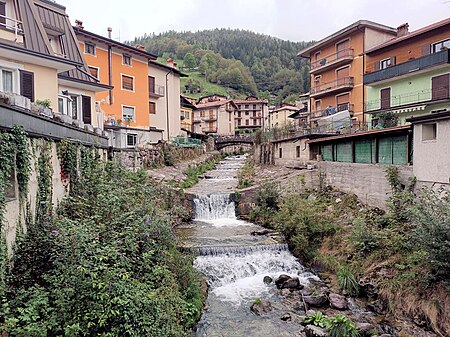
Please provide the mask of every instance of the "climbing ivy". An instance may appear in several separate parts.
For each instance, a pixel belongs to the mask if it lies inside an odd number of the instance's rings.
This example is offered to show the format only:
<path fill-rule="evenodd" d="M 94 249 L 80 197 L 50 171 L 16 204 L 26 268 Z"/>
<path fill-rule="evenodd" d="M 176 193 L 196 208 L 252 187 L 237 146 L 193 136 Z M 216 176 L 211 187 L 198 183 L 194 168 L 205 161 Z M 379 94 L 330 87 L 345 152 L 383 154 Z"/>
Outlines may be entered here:
<path fill-rule="evenodd" d="M 29 147 L 29 141 L 25 131 L 22 127 L 15 125 L 12 130 L 12 136 L 14 141 L 15 149 L 15 153 L 16 173 L 20 198 L 22 201 L 26 199 L 26 195 L 28 191 L 28 185 L 30 176 L 31 168 L 31 159 Z"/>
<path fill-rule="evenodd" d="M 51 142 L 44 142 L 40 150 L 40 155 L 38 161 L 38 165 L 37 169 L 38 173 L 37 181 L 38 183 L 38 187 L 36 203 L 36 223 L 41 223 L 51 214 L 52 210 L 52 176 L 53 172 L 51 162 Z"/>
<path fill-rule="evenodd" d="M 68 140 L 63 139 L 57 146 L 57 151 L 61 164 L 61 176 L 62 180 L 69 179 L 69 184 L 71 192 L 78 181 L 78 145 Z"/>

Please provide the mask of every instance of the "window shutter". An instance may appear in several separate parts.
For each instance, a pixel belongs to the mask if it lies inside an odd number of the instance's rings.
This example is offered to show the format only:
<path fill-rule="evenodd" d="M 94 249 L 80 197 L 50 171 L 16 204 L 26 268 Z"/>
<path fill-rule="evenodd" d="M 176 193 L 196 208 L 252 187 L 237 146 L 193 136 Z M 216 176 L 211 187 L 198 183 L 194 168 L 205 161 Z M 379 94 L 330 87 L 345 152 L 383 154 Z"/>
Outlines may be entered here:
<path fill-rule="evenodd" d="M 35 73 L 26 71 L 20 70 L 20 94 L 25 97 L 30 99 L 33 103 L 34 101 L 34 74 Z"/>
<path fill-rule="evenodd" d="M 443 74 L 443 75 L 432 77 L 432 99 L 434 100 L 445 99 L 449 98 L 449 94 L 450 74 Z"/>
<path fill-rule="evenodd" d="M 394 66 L 396 63 L 396 56 L 392 56 L 391 58 L 390 56 L 390 60 L 391 66 Z"/>
<path fill-rule="evenodd" d="M 83 122 L 86 124 L 92 124 L 91 107 L 91 97 L 87 96 L 82 96 L 82 100 L 83 118 Z"/>
<path fill-rule="evenodd" d="M 378 61 L 374 63 L 374 71 L 376 71 L 380 70 L 380 65 L 381 61 Z"/>
<path fill-rule="evenodd" d="M 422 46 L 422 56 L 429 55 L 431 52 L 431 45 L 424 45 L 426 46 Z"/>
<path fill-rule="evenodd" d="M 0 15 L 1 15 L 0 19 L 0 23 L 1 25 L 5 25 L 6 23 L 6 17 L 5 19 L 6 13 L 6 3 L 2 1 L 0 1 Z"/>

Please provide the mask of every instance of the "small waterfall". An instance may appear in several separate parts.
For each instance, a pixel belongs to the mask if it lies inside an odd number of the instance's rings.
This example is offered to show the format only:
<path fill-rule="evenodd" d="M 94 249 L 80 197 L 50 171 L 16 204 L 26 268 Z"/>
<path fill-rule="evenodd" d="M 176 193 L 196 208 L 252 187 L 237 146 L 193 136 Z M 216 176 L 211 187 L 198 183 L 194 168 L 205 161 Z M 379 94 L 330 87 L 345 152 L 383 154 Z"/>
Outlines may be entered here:
<path fill-rule="evenodd" d="M 246 246 L 224 247 L 202 247 L 198 249 L 199 256 L 208 256 L 229 255 L 231 254 L 236 255 L 242 255 L 249 254 L 255 252 L 270 251 L 274 252 L 279 251 L 288 251 L 288 244 L 274 244 L 272 245 L 266 245 Z"/>
<path fill-rule="evenodd" d="M 204 220 L 227 219 L 236 219 L 235 206 L 234 202 L 231 198 L 231 194 L 215 194 L 211 195 L 197 195 L 194 197 L 195 209 L 195 220 Z"/>

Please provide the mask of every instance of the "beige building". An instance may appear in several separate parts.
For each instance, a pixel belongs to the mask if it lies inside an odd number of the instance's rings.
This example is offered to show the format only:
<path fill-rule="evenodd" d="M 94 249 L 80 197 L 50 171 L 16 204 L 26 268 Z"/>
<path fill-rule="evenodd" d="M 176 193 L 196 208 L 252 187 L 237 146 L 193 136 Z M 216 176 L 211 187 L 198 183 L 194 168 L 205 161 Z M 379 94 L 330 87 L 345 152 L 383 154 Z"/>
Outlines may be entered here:
<path fill-rule="evenodd" d="M 109 89 L 109 86 L 102 85 L 93 77 L 89 73 L 83 57 L 78 49 L 78 42 L 65 11 L 65 7 L 53 2 L 42 0 L 25 0 L 23 1 L 1 1 L 0 14 L 4 19 L 0 21 L 0 92 L 9 97 L 9 101 L 26 109 L 40 110 L 49 117 L 61 120 L 65 123 L 93 132 L 102 133 L 103 123 L 103 117 L 95 104 L 95 93 Z"/>
<path fill-rule="evenodd" d="M 238 109 L 235 114 L 235 127 L 237 131 L 242 131 L 244 132 L 249 131 L 253 131 L 259 129 L 263 127 L 264 117 L 268 115 L 268 101 L 261 98 L 261 100 L 254 96 L 250 96 L 243 100 L 234 100 L 234 103 L 237 105 Z"/>
<path fill-rule="evenodd" d="M 295 119 L 288 117 L 301 110 L 293 105 L 283 104 L 282 106 L 269 111 L 269 115 L 268 124 L 270 129 L 277 128 L 282 128 L 288 126 L 294 126 L 294 120 Z"/>
<path fill-rule="evenodd" d="M 188 76 L 179 71 L 172 59 L 167 59 L 167 66 L 155 61 L 149 61 L 148 67 L 149 85 L 149 99 L 150 125 L 158 129 L 164 130 L 163 137 L 166 141 L 182 134 L 182 116 L 180 116 L 181 105 L 180 104 L 180 77 L 184 77 Z"/>
<path fill-rule="evenodd" d="M 231 135 L 235 135 L 235 123 L 234 119 L 235 111 L 237 111 L 237 105 L 231 100 L 217 100 L 219 101 L 214 101 L 196 105 L 196 110 L 194 111 L 193 130 L 194 133 L 204 134 Z"/>

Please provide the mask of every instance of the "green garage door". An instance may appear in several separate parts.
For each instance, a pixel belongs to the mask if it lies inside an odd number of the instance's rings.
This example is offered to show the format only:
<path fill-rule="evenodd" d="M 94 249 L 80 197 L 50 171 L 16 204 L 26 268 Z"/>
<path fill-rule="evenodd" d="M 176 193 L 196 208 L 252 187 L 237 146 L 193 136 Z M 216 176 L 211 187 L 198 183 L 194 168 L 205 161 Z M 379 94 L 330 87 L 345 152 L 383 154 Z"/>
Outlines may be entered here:
<path fill-rule="evenodd" d="M 337 162 L 351 162 L 353 161 L 352 154 L 352 142 L 343 142 L 335 145 L 335 149 L 336 153 L 335 157 Z"/>
<path fill-rule="evenodd" d="M 359 141 L 355 141 L 355 162 L 358 163 L 375 163 L 376 161 L 376 153 L 375 148 L 376 144 L 375 140 L 357 140 Z"/>
<path fill-rule="evenodd" d="M 384 164 L 389 164 L 402 165 L 407 164 L 407 136 L 396 136 L 398 137 L 381 138 L 379 141 L 379 163 Z"/>
<path fill-rule="evenodd" d="M 323 158 L 324 161 L 333 161 L 332 145 L 330 144 L 326 145 L 322 145 L 321 147 L 321 151 Z"/>

